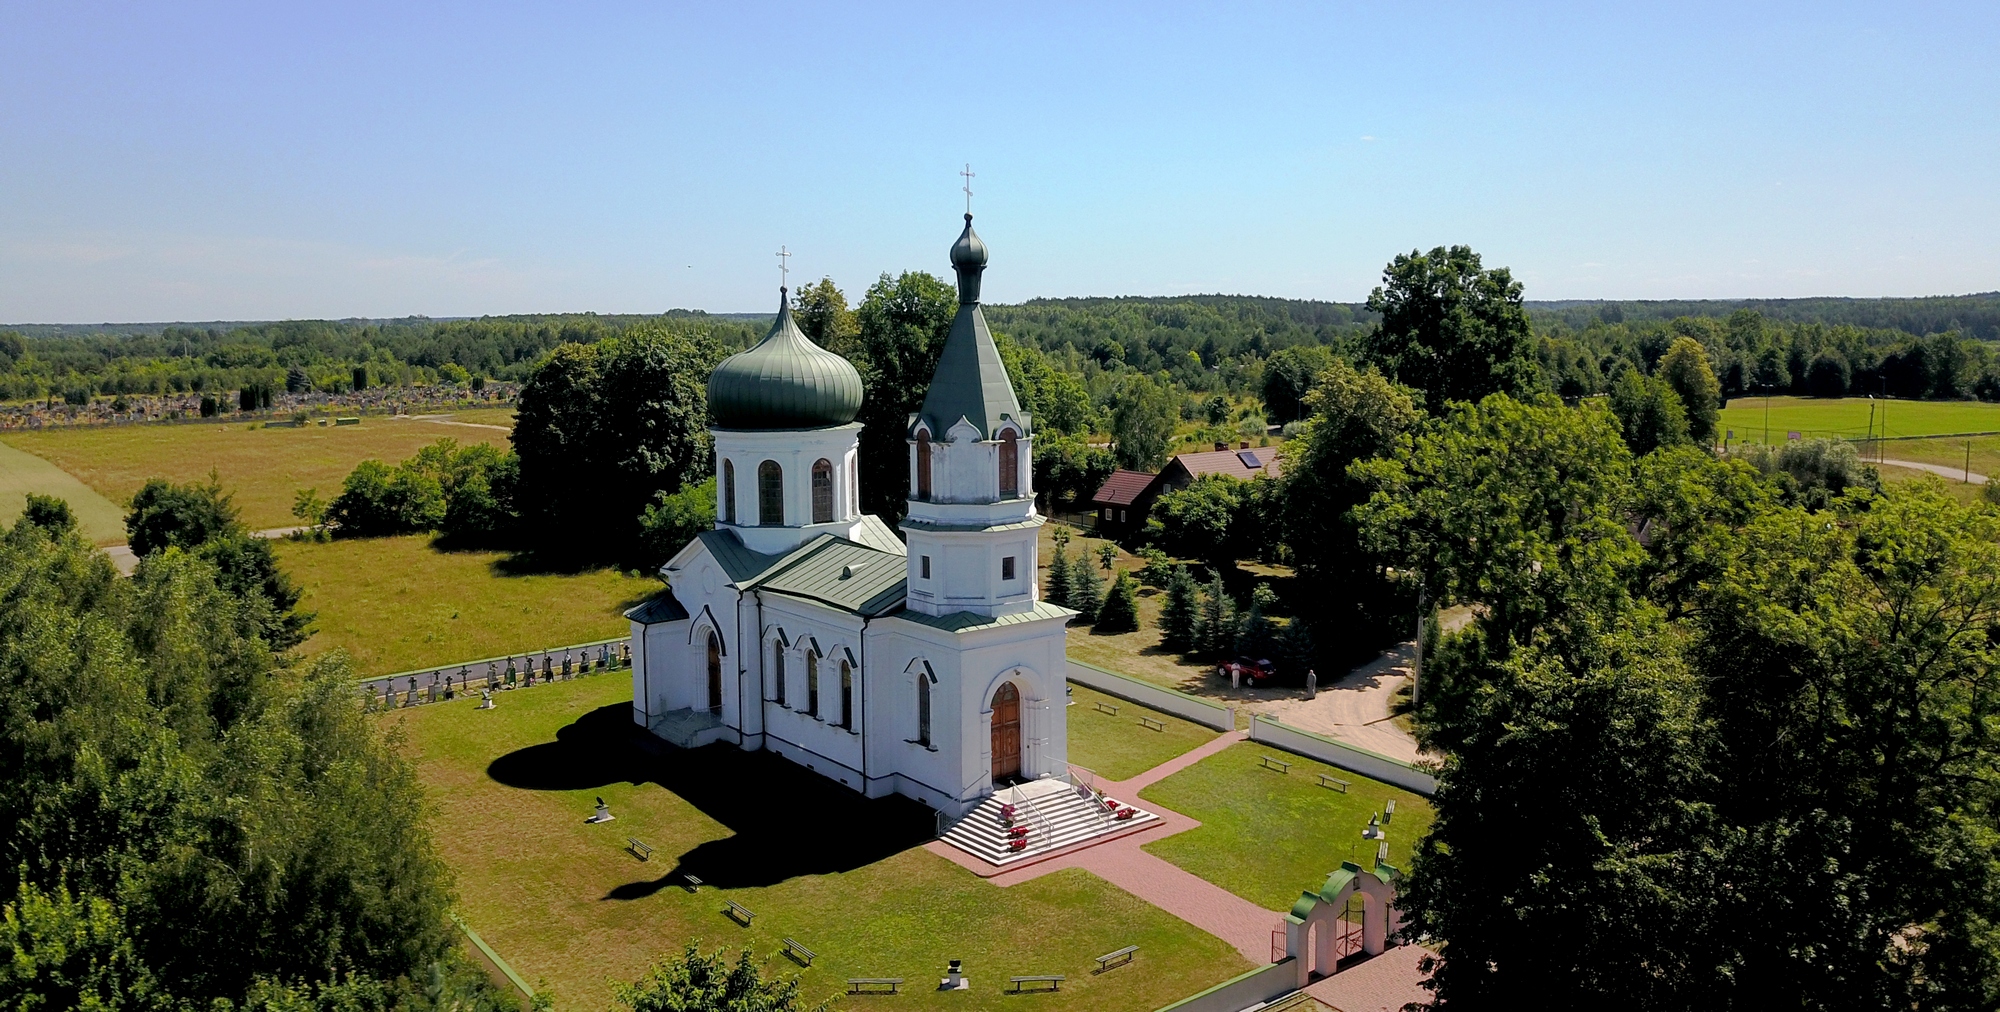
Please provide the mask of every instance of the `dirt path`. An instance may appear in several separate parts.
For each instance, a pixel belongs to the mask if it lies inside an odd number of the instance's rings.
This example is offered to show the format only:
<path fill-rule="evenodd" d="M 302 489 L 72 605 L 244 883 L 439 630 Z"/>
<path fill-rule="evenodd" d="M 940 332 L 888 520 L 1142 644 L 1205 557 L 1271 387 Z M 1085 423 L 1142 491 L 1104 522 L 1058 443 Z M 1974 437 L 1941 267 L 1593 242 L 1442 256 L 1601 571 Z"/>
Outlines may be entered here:
<path fill-rule="evenodd" d="M 1894 459 L 1882 459 L 1872 462 L 1877 464 L 1929 472 L 1956 481 L 1968 482 L 1975 485 L 1987 485 L 1988 475 L 1968 472 L 1965 468 Z"/>
<path fill-rule="evenodd" d="M 1399 644 L 1371 662 L 1355 668 L 1337 682 L 1320 687 L 1315 698 L 1305 699 L 1302 694 L 1251 704 L 1250 708 L 1284 723 L 1346 742 L 1380 755 L 1412 764 L 1426 757 L 1411 734 L 1392 721 L 1394 698 L 1410 680 L 1414 655 L 1414 640 Z M 1472 618 L 1470 609 L 1454 608 L 1440 615 L 1446 631 L 1462 629 Z"/>
<path fill-rule="evenodd" d="M 389 418 L 393 421 L 422 421 L 436 424 L 460 426 L 508 432 L 513 431 L 510 427 L 485 423 L 465 422 L 452 419 L 447 415 L 396 415 Z"/>

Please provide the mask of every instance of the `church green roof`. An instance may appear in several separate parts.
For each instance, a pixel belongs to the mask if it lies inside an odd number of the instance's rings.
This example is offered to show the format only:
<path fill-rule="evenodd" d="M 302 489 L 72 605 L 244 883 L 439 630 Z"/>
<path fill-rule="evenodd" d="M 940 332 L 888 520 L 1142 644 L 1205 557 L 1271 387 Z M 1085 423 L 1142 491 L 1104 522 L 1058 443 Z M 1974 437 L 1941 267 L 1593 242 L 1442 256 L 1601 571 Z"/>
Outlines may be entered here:
<path fill-rule="evenodd" d="M 1003 418 L 1012 418 L 1026 431 L 1020 405 L 978 302 L 981 276 L 987 260 L 987 248 L 973 231 L 969 213 L 964 230 L 950 252 L 959 283 L 960 305 L 942 349 L 937 366 L 918 416 L 929 425 L 934 437 L 941 437 L 963 417 L 978 429 L 982 439 L 992 439 Z"/>
<path fill-rule="evenodd" d="M 791 315 L 789 301 L 781 289 L 781 308 L 769 334 L 754 347 L 729 357 L 714 370 L 708 381 L 708 402 L 711 424 L 718 428 L 740 430 L 781 430 L 820 428 L 852 423 L 862 402 L 862 383 L 856 370 L 846 359 L 814 344 L 798 328 Z"/>

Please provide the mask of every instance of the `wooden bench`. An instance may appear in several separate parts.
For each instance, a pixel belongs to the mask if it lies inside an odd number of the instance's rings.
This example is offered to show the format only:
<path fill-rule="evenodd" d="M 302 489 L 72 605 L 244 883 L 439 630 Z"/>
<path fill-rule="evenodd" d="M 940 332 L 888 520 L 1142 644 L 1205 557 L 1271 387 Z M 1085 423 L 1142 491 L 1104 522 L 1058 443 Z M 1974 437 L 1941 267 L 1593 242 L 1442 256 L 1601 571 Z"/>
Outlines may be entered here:
<path fill-rule="evenodd" d="M 634 838 L 628 837 L 628 850 L 642 861 L 649 861 L 654 849 L 650 846 Z"/>
<path fill-rule="evenodd" d="M 684 883 L 684 888 L 691 893 L 696 893 L 705 882 L 697 876 L 690 874 L 683 875 Z"/>
<path fill-rule="evenodd" d="M 724 914 L 743 926 L 749 926 L 754 918 L 755 914 L 733 900 L 726 901 L 727 905 Z"/>
<path fill-rule="evenodd" d="M 1390 798 L 1386 803 L 1382 819 L 1382 824 L 1387 825 L 1391 822 L 1395 813 L 1396 801 Z"/>
<path fill-rule="evenodd" d="M 1347 793 L 1351 782 L 1321 772 L 1318 776 L 1319 786 L 1337 790 L 1343 793 Z"/>
<path fill-rule="evenodd" d="M 787 953 L 809 967 L 817 954 L 792 938 L 787 937 L 782 940 Z"/>
<path fill-rule="evenodd" d="M 1115 965 L 1121 965 L 1131 962 L 1139 946 L 1131 945 L 1112 952 L 1094 958 L 1098 965 L 1098 972 L 1103 972 Z"/>
<path fill-rule="evenodd" d="M 1047 990 L 1052 991 L 1059 990 L 1059 984 L 1067 978 L 1063 975 L 1025 975 L 1010 977 L 1011 989 L 1017 993 L 1022 991 L 1024 984 L 1045 983 L 1049 985 Z"/>
<path fill-rule="evenodd" d="M 1096 711 L 1116 716 L 1120 712 L 1120 708 L 1117 704 L 1113 704 L 1102 701 L 1095 701 L 1094 706 Z"/>
<path fill-rule="evenodd" d="M 1163 732 L 1165 727 L 1164 722 L 1156 719 L 1147 717 L 1142 715 L 1138 717 L 1138 725 L 1157 732 Z"/>
<path fill-rule="evenodd" d="M 904 978 L 848 978 L 849 994 L 876 993 L 898 993 L 900 985 L 904 982 Z M 886 992 L 868 991 L 864 989 L 886 987 Z"/>
<path fill-rule="evenodd" d="M 1271 769 L 1281 773 L 1288 774 L 1291 763 L 1268 756 L 1260 756 L 1260 766 L 1267 769 Z"/>

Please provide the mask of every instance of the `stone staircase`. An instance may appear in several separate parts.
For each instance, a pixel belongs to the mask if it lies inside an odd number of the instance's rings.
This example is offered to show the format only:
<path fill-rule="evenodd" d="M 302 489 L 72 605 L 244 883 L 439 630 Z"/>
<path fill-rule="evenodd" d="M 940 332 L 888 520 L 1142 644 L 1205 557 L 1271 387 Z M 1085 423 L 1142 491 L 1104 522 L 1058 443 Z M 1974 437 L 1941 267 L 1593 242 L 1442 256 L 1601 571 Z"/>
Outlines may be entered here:
<path fill-rule="evenodd" d="M 1063 848 L 1158 821 L 1158 816 L 1143 810 L 1131 819 L 1115 820 L 1088 792 L 1054 778 L 1034 781 L 998 791 L 945 831 L 942 840 L 988 863 L 1001 866 L 1039 857 Z M 1028 847 L 1019 851 L 1008 850 L 1010 827 L 1028 828 Z M 1002 819 L 1002 806 L 1012 803 L 1015 807 L 1012 827 Z"/>
<path fill-rule="evenodd" d="M 685 708 L 667 712 L 656 717 L 648 729 L 653 734 L 681 748 L 691 748 L 707 743 L 701 739 L 704 734 L 722 727 L 719 716 L 706 709 L 691 709 Z"/>

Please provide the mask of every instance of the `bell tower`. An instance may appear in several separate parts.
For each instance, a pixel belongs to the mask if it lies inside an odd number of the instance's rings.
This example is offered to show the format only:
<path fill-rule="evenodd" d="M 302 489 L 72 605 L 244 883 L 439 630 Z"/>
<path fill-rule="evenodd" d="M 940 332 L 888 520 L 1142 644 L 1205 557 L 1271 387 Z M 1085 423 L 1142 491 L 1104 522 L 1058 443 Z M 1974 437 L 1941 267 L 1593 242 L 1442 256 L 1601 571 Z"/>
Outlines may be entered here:
<path fill-rule="evenodd" d="M 901 526 L 908 539 L 907 608 L 933 616 L 965 611 L 991 617 L 1032 611 L 1037 600 L 1037 534 L 1044 521 L 1035 509 L 1032 482 L 1032 427 L 1017 398 L 979 305 L 980 283 L 989 255 L 967 212 L 963 232 L 949 251 L 959 291 L 959 305 L 920 412 L 911 417 L 908 432 L 910 459 L 908 515 Z"/>

